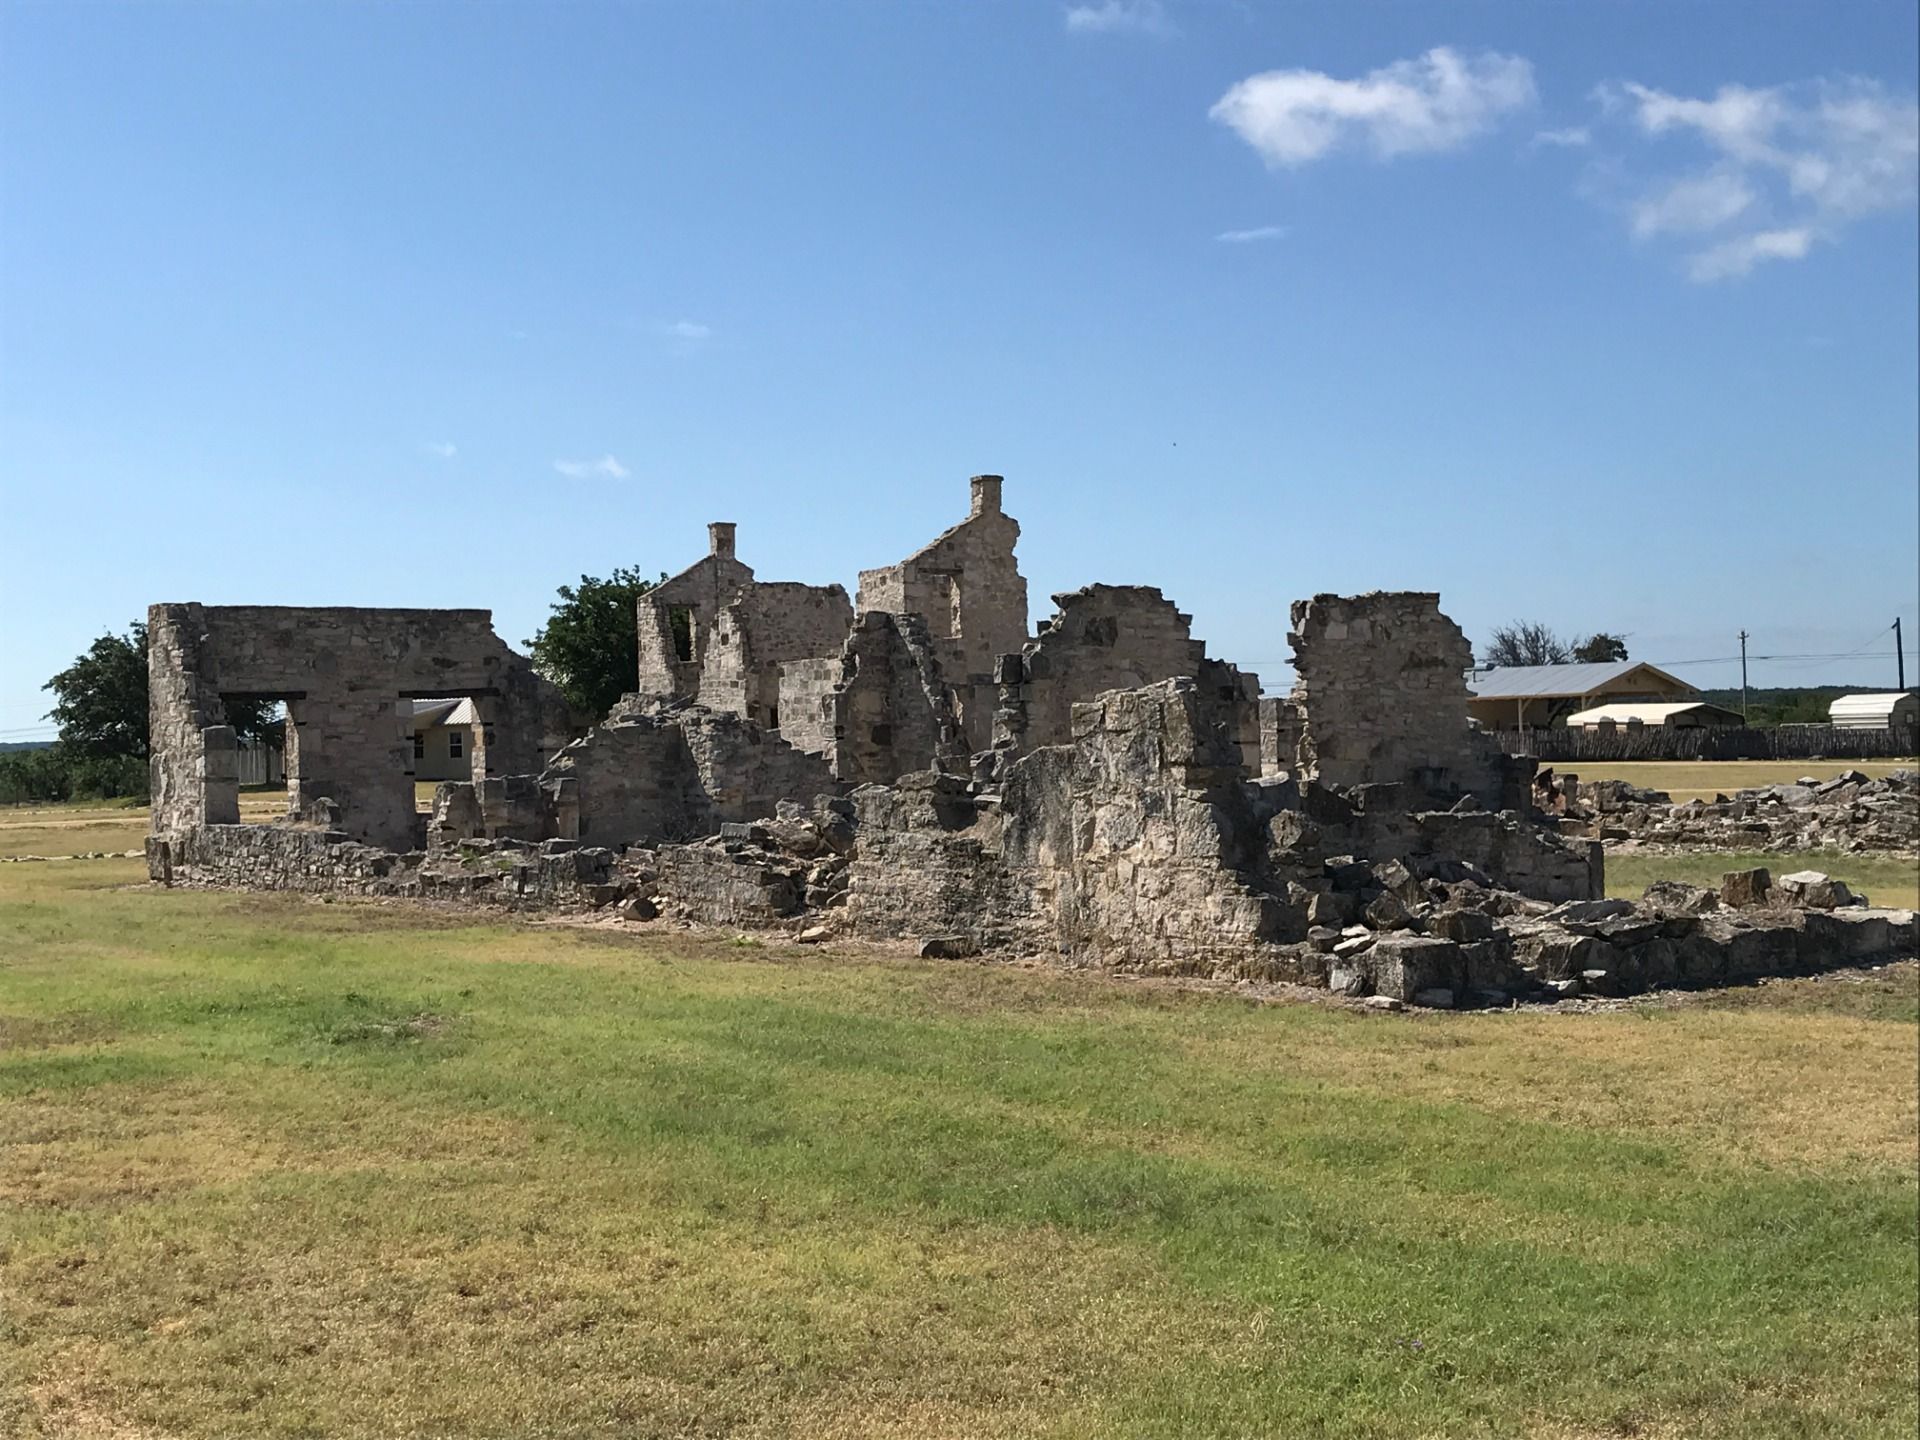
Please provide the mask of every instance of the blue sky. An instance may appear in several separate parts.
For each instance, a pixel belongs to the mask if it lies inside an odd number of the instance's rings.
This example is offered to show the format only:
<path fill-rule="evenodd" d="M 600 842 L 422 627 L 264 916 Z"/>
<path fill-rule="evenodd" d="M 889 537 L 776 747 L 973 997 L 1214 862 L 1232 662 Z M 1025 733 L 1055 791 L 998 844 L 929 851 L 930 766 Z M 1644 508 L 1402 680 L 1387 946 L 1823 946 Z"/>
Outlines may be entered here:
<path fill-rule="evenodd" d="M 1038 619 L 1052 593 L 1095 580 L 1162 585 L 1211 646 L 1284 687 L 1288 603 L 1315 592 L 1432 588 L 1476 642 L 1508 618 L 1628 632 L 1634 655 L 1662 662 L 1731 655 L 1745 627 L 1757 654 L 1862 656 L 1756 663 L 1754 683 L 1892 682 L 1891 618 L 1920 637 L 1920 437 L 1915 167 L 1916 11 L 1911 3 L 1058 4 L 25 4 L 0 3 L 0 737 L 40 726 L 48 674 L 153 601 L 487 605 L 511 643 L 531 635 L 556 584 L 621 565 L 673 571 L 703 552 L 706 520 L 739 521 L 741 556 L 765 577 L 852 583 L 961 517 L 970 472 L 1004 472 Z M 1683 670 L 1725 684 L 1737 665 Z"/>

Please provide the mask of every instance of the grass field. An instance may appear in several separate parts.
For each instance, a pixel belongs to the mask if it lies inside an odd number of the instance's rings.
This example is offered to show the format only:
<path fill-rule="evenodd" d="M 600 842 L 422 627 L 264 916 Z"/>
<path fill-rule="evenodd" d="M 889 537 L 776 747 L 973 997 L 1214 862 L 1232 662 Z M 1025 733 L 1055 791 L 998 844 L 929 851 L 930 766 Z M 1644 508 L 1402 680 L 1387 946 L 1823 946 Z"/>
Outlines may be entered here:
<path fill-rule="evenodd" d="M 1570 762 L 1553 764 L 1553 770 L 1576 774 L 1584 781 L 1615 779 L 1668 793 L 1677 804 L 1694 799 L 1712 800 L 1717 792 L 1729 795 L 1739 789 L 1794 781 L 1810 774 L 1824 779 L 1850 769 L 1878 778 L 1894 770 L 1920 768 L 1920 763 L 1910 759 L 1885 761 L 1757 762 L 1736 761 Z"/>
<path fill-rule="evenodd" d="M 1911 964 L 1863 978 L 1770 985 L 1699 1003 L 1607 1013 L 1378 1016 L 1032 970 L 554 926 L 467 923 L 417 907 L 144 889 L 136 860 L 0 866 L 0 1434 L 32 1436 L 715 1435 L 784 1436 L 1911 1436 L 1916 1423 L 1916 1127 L 1920 1120 L 1920 987 Z"/>
<path fill-rule="evenodd" d="M 1717 888 L 1726 872 L 1755 867 L 1766 867 L 1775 879 L 1801 870 L 1818 870 L 1843 881 L 1851 888 L 1866 895 L 1876 904 L 1920 909 L 1920 861 L 1883 855 L 1862 855 L 1815 851 L 1796 854 L 1702 852 L 1670 854 L 1608 853 L 1605 860 L 1606 891 L 1610 897 L 1638 899 L 1655 880 L 1678 880 Z"/>

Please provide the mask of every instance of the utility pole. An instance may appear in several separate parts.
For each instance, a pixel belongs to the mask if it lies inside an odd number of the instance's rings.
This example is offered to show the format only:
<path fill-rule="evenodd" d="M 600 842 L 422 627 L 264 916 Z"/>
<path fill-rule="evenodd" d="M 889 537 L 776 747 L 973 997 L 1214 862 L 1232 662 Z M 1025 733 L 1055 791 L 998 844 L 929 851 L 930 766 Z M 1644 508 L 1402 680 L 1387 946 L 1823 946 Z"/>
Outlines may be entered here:
<path fill-rule="evenodd" d="M 1904 672 L 1904 652 L 1902 644 L 1901 617 L 1896 617 L 1893 627 L 1895 637 L 1898 684 L 1897 688 L 1902 692 L 1906 690 Z"/>
<path fill-rule="evenodd" d="M 1747 692 L 1748 686 L 1747 663 L 1747 647 L 1746 643 L 1749 637 L 1748 633 L 1743 629 L 1739 634 L 1741 649 L 1742 679 L 1741 690 L 1742 713 L 1743 725 L 1747 722 L 1748 714 L 1748 703 Z"/>

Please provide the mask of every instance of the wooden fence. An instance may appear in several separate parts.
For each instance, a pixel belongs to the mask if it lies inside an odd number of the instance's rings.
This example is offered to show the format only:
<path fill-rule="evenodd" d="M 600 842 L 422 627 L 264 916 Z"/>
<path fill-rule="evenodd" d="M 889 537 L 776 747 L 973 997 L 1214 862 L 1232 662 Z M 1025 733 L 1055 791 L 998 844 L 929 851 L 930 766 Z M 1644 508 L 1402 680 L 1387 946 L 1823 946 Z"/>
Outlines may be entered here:
<path fill-rule="evenodd" d="M 1495 732 L 1509 754 L 1532 756 L 1546 763 L 1675 760 L 1830 760 L 1907 758 L 1917 754 L 1914 731 L 1847 729 L 1826 725 L 1795 725 L 1766 729 L 1719 727 L 1672 729 L 1657 727 L 1618 727 L 1610 731 L 1576 728 Z"/>
<path fill-rule="evenodd" d="M 264 746 L 242 744 L 238 752 L 239 782 L 242 786 L 278 785 L 285 783 L 284 759 L 281 749 Z"/>

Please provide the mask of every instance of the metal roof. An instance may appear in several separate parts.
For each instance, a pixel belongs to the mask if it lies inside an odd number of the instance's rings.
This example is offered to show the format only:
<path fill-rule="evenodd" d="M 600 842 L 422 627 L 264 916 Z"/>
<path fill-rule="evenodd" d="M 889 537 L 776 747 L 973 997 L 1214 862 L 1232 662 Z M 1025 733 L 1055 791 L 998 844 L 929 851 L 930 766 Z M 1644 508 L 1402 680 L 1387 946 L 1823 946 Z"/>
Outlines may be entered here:
<path fill-rule="evenodd" d="M 1693 686 L 1645 662 L 1628 660 L 1602 663 L 1499 667 L 1470 673 L 1467 688 L 1475 698 L 1580 698 L 1641 669 L 1685 693 L 1696 693 Z"/>
<path fill-rule="evenodd" d="M 436 726 L 469 725 L 477 723 L 477 718 L 471 696 L 411 700 L 414 729 L 422 729 Z"/>
<path fill-rule="evenodd" d="M 1604 704 L 1569 715 L 1565 722 L 1570 728 L 1596 725 L 1603 721 L 1625 724 L 1635 720 L 1651 725 L 1660 725 L 1675 715 L 1696 710 L 1704 710 L 1731 717 L 1737 723 L 1740 719 L 1739 713 L 1704 701 L 1678 702 L 1636 702 L 1629 701 Z"/>
<path fill-rule="evenodd" d="M 1884 719 L 1892 714 L 1895 708 L 1909 701 L 1909 692 L 1896 691 L 1885 693 L 1865 693 L 1844 695 L 1835 699 L 1831 704 L 1829 714 L 1832 719 L 1851 718 L 1869 718 Z"/>

